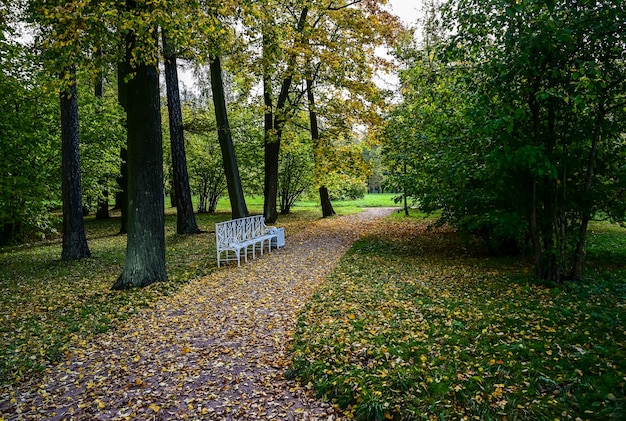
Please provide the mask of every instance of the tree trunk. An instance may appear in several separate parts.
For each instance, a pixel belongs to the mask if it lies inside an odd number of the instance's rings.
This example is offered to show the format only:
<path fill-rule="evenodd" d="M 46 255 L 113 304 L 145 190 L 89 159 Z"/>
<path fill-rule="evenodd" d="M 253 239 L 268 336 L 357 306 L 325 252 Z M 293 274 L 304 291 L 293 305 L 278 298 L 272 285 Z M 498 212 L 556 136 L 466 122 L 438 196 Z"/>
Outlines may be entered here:
<path fill-rule="evenodd" d="M 112 289 L 125 289 L 133 287 L 143 287 L 158 281 L 166 281 L 165 256 L 163 168 L 159 81 L 157 66 L 141 64 L 132 69 L 134 75 L 127 84 L 128 171 L 128 231 L 126 255 L 124 269 Z M 128 48 L 133 48 L 134 41 L 131 34 L 127 43 Z"/>
<path fill-rule="evenodd" d="M 310 76 L 306 81 L 306 86 L 309 109 L 309 117 L 312 141 L 317 146 L 320 140 L 319 129 L 315 107 L 315 100 L 313 90 L 313 82 Z M 322 217 L 328 217 L 336 214 L 331 203 L 327 188 L 324 186 L 319 187 L 320 201 L 322 209 Z"/>
<path fill-rule="evenodd" d="M 332 206 L 329 196 L 327 188 L 325 186 L 321 186 L 319 189 L 321 203 L 322 209 L 323 217 L 329 217 L 335 215 L 335 212 Z"/>
<path fill-rule="evenodd" d="M 75 71 L 71 69 L 71 85 L 60 93 L 60 99 L 62 142 L 62 183 L 63 217 L 62 261 L 72 261 L 90 257 L 91 253 L 88 247 L 84 229 L 81 180 L 80 173 L 78 105 Z"/>
<path fill-rule="evenodd" d="M 182 118 L 176 58 L 172 51 L 172 47 L 167 44 L 166 33 L 162 32 L 162 37 L 165 60 L 164 60 L 167 95 L 167 99 L 173 175 L 172 199 L 177 209 L 177 234 L 196 234 L 201 232 L 198 228 L 193 210 L 192 199 L 187 167 Z"/>
<path fill-rule="evenodd" d="M 108 190 L 104 189 L 102 192 L 102 197 L 98 198 L 96 215 L 95 216 L 97 220 L 106 220 L 110 217 L 109 213 Z M 100 72 L 96 81 L 94 91 L 95 97 L 100 101 L 102 101 L 103 95 L 103 79 L 102 72 Z M 99 107 L 97 112 L 101 112 Z"/>
<path fill-rule="evenodd" d="M 172 184 L 172 187 L 169 192 L 170 200 L 170 207 L 173 208 L 177 207 L 177 201 L 175 188 Z M 173 182 L 174 184 L 173 177 L 172 178 L 170 181 L 173 185 Z"/>
<path fill-rule="evenodd" d="M 404 212 L 406 217 L 410 216 L 408 204 L 407 199 L 407 195 L 406 190 L 403 194 L 403 198 Z"/>
<path fill-rule="evenodd" d="M 242 218 L 250 215 L 249 214 L 246 204 L 237 163 L 232 137 L 228 120 L 222 76 L 221 62 L 219 57 L 215 57 L 210 65 L 211 81 L 219 141 L 223 159 L 232 214 L 232 219 Z"/>
<path fill-rule="evenodd" d="M 279 149 L 279 145 L 274 145 L 275 139 L 273 109 L 273 94 L 271 78 L 269 70 L 265 66 L 263 77 L 264 119 L 264 216 L 266 221 L 273 223 L 277 218 L 276 202 L 278 191 L 278 158 L 275 162 L 272 157 L 278 157 Z M 266 61 L 271 42 L 268 36 L 264 32 L 263 39 L 263 55 Z"/>
<path fill-rule="evenodd" d="M 127 148 L 123 146 L 120 150 L 121 165 L 120 170 L 120 175 L 117 180 L 119 190 L 116 194 L 116 201 L 115 208 L 119 209 L 121 214 L 120 223 L 120 234 L 126 234 L 128 221 L 128 167 L 127 163 L 128 159 Z M 127 62 L 131 59 L 126 56 L 126 62 L 118 63 L 118 101 L 126 113 L 126 120 L 128 120 L 128 87 L 125 78 L 129 71 Z M 128 143 L 128 123 L 127 126 L 127 145 Z"/>
<path fill-rule="evenodd" d="M 582 270 L 585 246 L 588 230 L 588 226 L 591 216 L 592 203 L 585 203 L 578 235 L 578 239 L 575 250 L 571 276 L 572 280 L 579 280 L 582 275 Z M 584 193 L 583 197 L 591 202 L 591 198 L 598 144 L 601 138 L 601 131 L 596 127 L 596 135 L 593 140 L 591 149 L 589 155 L 585 179 Z M 601 121 L 605 111 L 601 108 L 596 121 Z M 600 126 L 599 123 L 595 125 Z"/>
<path fill-rule="evenodd" d="M 529 226 L 530 236 L 533 248 L 533 253 L 536 272 L 536 277 L 541 278 L 541 271 L 540 264 L 541 254 L 540 235 L 538 230 L 537 213 L 537 181 L 533 179 L 532 182 L 532 195 L 530 207 Z"/>
<path fill-rule="evenodd" d="M 268 71 L 265 71 L 264 80 L 264 100 L 266 108 L 265 115 L 265 137 L 264 141 L 265 149 L 264 209 L 264 216 L 267 223 L 274 223 L 278 217 L 277 207 L 279 162 L 280 146 L 283 128 L 286 121 L 287 110 L 286 106 L 293 79 L 293 75 L 295 71 L 296 57 L 292 56 L 289 61 L 276 105 L 273 123 L 268 127 L 268 111 L 272 110 L 271 90 L 269 89 L 271 85 Z M 299 18 L 296 29 L 298 36 L 302 36 L 308 13 L 308 7 L 304 7 Z M 303 39 L 297 39 L 295 44 L 301 43 Z"/>
<path fill-rule="evenodd" d="M 97 220 L 108 220 L 110 217 L 109 212 L 108 191 L 104 190 L 102 193 L 103 197 L 98 200 L 98 208 L 95 216 Z"/>

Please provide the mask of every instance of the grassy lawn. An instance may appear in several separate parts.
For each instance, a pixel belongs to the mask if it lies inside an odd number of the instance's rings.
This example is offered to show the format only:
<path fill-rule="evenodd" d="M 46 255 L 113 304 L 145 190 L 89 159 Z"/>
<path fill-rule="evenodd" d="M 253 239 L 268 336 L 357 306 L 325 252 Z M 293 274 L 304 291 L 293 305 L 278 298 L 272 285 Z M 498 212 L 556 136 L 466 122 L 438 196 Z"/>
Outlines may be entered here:
<path fill-rule="evenodd" d="M 70 347 L 88 340 L 91 336 L 107 330 L 133 315 L 138 310 L 176 291 L 183 285 L 193 279 L 210 273 L 216 269 L 214 223 L 229 219 L 230 206 L 225 198 L 218 204 L 218 212 L 213 215 L 196 215 L 200 228 L 208 232 L 195 236 L 179 236 L 175 234 L 175 217 L 173 209 L 166 209 L 166 260 L 169 282 L 155 284 L 141 290 L 111 291 L 111 287 L 123 269 L 127 236 L 119 235 L 119 219 L 115 217 L 107 221 L 96 221 L 93 216 L 86 217 L 86 230 L 92 258 L 70 263 L 61 261 L 61 238 L 50 238 L 43 242 L 0 249 L 0 385 L 7 386 L 28 380 L 56 361 L 60 360 Z M 321 216 L 321 209 L 316 202 L 299 202 L 291 215 L 280 215 L 278 225 L 286 227 L 287 232 L 297 229 L 298 225 Z M 339 215 L 358 211 L 358 206 L 375 206 L 379 203 L 391 202 L 392 195 L 371 195 L 360 201 L 334 203 Z M 262 214 L 263 204 L 261 196 L 248 199 L 249 211 L 254 214 Z"/>
<path fill-rule="evenodd" d="M 301 315 L 292 349 L 294 362 L 290 373 L 357 419 L 368 420 L 462 419 L 491 420 L 585 420 L 626 419 L 626 230 L 599 223 L 592 226 L 585 281 L 562 286 L 541 284 L 532 281 L 527 261 L 487 258 L 478 244 L 464 244 L 453 232 L 426 229 L 426 221 L 395 215 L 384 229 L 358 241 Z"/>

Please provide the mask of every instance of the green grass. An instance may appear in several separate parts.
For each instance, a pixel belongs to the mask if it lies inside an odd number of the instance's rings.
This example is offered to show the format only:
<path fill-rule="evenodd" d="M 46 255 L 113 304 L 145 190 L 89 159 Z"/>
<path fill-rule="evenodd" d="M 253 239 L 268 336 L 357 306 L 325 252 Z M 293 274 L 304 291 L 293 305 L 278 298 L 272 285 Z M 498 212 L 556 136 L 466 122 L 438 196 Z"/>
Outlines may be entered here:
<path fill-rule="evenodd" d="M 626 230 L 605 224 L 593 224 L 590 232 L 586 278 L 580 282 L 550 288 L 533 282 L 527 262 L 487 258 L 479 244 L 466 244 L 451 231 L 426 229 L 427 224 L 418 218 L 405 218 L 397 215 L 389 219 L 382 230 L 357 242 L 301 315 L 293 345 L 293 366 L 290 373 L 356 418 L 364 420 L 469 419 L 491 420 L 626 419 L 626 305 Z"/>
<path fill-rule="evenodd" d="M 379 194 L 367 194 L 364 198 L 360 199 L 339 201 L 332 201 L 333 208 L 338 215 L 345 215 L 359 212 L 361 209 L 371 207 L 394 207 L 399 206 L 392 201 L 396 194 L 386 193 L 381 193 Z M 318 197 L 316 199 L 296 201 L 294 207 L 297 209 L 313 209 L 321 213 L 321 208 Z"/>
<path fill-rule="evenodd" d="M 96 221 L 93 216 L 85 218 L 86 230 L 92 258 L 70 263 L 61 261 L 61 244 L 59 236 L 40 242 L 0 249 L 0 367 L 0 385 L 15 384 L 36 376 L 49 365 L 60 360 L 70 347 L 108 330 L 135 314 L 137 310 L 148 306 L 174 292 L 192 279 L 206 275 L 216 269 L 214 230 L 214 223 L 231 218 L 228 199 L 219 201 L 216 215 L 196 215 L 198 224 L 205 233 L 194 236 L 180 236 L 175 234 L 175 210 L 168 207 L 166 211 L 166 265 L 170 282 L 154 284 L 141 290 L 111 291 L 111 287 L 123 269 L 127 236 L 119 235 L 119 219 L 115 217 L 107 221 Z M 321 210 L 315 202 L 300 202 L 291 215 L 280 215 L 278 224 L 286 227 L 288 235 L 290 227 L 321 217 Z M 263 212 L 263 199 L 259 197 L 247 198 L 248 210 L 255 215 Z M 346 205 L 335 201 L 336 209 L 355 211 L 356 202 Z M 377 203 L 383 195 L 361 201 L 360 203 Z"/>

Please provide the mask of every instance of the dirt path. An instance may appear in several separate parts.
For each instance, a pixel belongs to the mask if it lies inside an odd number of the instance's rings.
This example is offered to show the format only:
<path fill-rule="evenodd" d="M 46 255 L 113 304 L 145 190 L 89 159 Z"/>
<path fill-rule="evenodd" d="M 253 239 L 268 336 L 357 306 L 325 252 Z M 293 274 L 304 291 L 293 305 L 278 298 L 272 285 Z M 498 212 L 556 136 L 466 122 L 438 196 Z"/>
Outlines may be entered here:
<path fill-rule="evenodd" d="M 287 232 L 287 247 L 239 267 L 231 266 L 217 270 L 207 277 L 193 281 L 177 294 L 159 303 L 156 308 L 141 312 L 119 328 L 73 350 L 66 360 L 46 373 L 38 389 L 18 390 L 9 406 L 0 406 L 0 420 L 215 420 L 338 420 L 342 417 L 330 406 L 313 398 L 311 393 L 294 382 L 285 380 L 283 374 L 288 362 L 287 349 L 299 311 L 355 240 L 393 210 L 386 208 L 368 210 L 356 215 L 316 221 L 303 231 L 294 233 Z"/>

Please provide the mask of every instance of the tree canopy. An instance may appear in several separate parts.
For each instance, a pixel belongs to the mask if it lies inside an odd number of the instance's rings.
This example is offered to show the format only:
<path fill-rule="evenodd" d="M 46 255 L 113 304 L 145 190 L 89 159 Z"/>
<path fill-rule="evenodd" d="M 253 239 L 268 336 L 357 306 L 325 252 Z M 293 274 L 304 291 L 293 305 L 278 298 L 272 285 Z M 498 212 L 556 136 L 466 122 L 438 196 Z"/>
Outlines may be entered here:
<path fill-rule="evenodd" d="M 524 1 L 512 3 L 467 0 L 448 4 L 430 22 L 440 22 L 439 37 L 431 37 L 407 56 L 408 68 L 403 77 L 404 101 L 396 110 L 388 124 L 388 159 L 397 165 L 404 165 L 410 169 L 404 176 L 410 192 L 425 210 L 442 210 L 441 221 L 484 237 L 492 251 L 500 253 L 518 252 L 528 248 L 534 257 L 538 277 L 558 281 L 580 277 L 588 222 L 593 217 L 608 217 L 618 222 L 624 222 L 626 77 L 624 32 L 626 11 L 623 2 Z"/>

